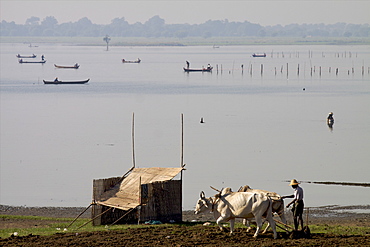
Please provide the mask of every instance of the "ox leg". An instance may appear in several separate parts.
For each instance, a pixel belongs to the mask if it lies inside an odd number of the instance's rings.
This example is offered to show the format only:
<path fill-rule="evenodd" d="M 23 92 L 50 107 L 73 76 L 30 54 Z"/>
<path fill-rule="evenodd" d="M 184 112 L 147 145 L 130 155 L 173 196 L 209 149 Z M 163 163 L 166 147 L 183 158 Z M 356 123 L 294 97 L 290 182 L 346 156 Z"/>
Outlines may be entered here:
<path fill-rule="evenodd" d="M 222 232 L 224 229 L 222 225 L 223 224 L 221 224 L 224 219 L 221 215 L 216 221 L 216 222 Z"/>
<path fill-rule="evenodd" d="M 230 219 L 230 235 L 232 235 L 234 230 L 235 219 Z"/>
<path fill-rule="evenodd" d="M 256 238 L 258 236 L 260 229 L 262 226 L 262 218 L 258 217 L 255 217 L 257 227 L 255 233 L 253 237 Z"/>
<path fill-rule="evenodd" d="M 262 233 L 265 234 L 269 228 L 270 227 L 270 223 L 268 222 L 267 221 L 267 226 L 266 227 Z"/>
<path fill-rule="evenodd" d="M 252 229 L 250 225 L 250 223 L 248 219 L 243 219 L 243 224 L 247 227 L 247 231 L 245 232 L 248 232 Z"/>
<path fill-rule="evenodd" d="M 268 221 L 270 226 L 271 226 L 272 230 L 273 230 L 274 238 L 275 239 L 277 239 L 276 225 L 275 222 L 272 217 L 269 217 Z"/>

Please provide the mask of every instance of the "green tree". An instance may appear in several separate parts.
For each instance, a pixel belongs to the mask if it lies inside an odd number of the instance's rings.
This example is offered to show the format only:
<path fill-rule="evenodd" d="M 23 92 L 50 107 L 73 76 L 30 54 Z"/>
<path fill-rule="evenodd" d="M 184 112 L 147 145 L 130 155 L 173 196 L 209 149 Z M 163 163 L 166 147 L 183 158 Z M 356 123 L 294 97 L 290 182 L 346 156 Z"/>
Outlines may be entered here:
<path fill-rule="evenodd" d="M 36 25 L 39 25 L 40 18 L 39 17 L 35 17 L 33 16 L 29 18 L 28 18 L 25 23 L 27 25 L 34 25 L 32 26 Z"/>

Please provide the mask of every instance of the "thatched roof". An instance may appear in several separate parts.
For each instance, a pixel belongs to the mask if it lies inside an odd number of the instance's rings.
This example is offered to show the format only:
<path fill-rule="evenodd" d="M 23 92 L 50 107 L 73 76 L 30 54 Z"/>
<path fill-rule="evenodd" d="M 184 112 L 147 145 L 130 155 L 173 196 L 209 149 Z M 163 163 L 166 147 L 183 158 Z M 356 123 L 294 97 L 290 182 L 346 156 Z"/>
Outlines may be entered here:
<path fill-rule="evenodd" d="M 134 168 L 129 175 L 120 182 L 110 189 L 104 192 L 96 203 L 102 205 L 117 208 L 124 210 L 128 210 L 136 207 L 140 205 L 140 183 L 143 184 L 153 183 L 154 182 L 171 180 L 185 168 L 180 167 L 176 168 L 166 168 L 154 167 L 152 168 Z"/>

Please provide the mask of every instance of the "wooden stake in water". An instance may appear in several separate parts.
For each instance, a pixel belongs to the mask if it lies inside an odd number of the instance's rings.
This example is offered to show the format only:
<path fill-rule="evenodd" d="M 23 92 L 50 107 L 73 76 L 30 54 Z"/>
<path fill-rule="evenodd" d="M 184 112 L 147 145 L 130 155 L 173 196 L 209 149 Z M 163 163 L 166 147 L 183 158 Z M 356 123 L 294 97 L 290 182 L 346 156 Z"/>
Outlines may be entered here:
<path fill-rule="evenodd" d="M 287 74 L 287 78 L 288 76 L 288 71 L 289 73 L 288 64 L 287 62 L 287 70 L 286 68 Z"/>
<path fill-rule="evenodd" d="M 261 64 L 261 76 L 263 73 L 263 64 Z"/>
<path fill-rule="evenodd" d="M 297 74 L 299 77 L 299 68 L 300 70 L 299 65 L 298 63 L 297 70 Z"/>

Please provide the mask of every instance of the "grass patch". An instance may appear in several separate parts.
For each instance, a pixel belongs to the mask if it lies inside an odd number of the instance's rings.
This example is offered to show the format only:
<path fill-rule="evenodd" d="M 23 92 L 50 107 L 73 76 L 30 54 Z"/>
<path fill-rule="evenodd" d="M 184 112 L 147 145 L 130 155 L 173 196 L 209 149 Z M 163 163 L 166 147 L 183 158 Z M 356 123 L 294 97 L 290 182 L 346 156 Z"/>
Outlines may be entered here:
<path fill-rule="evenodd" d="M 325 225 L 309 225 L 309 226 L 311 233 L 322 233 L 338 235 L 366 235 L 370 234 L 370 227 L 361 227 L 353 226 L 333 225 L 329 225 L 323 224 Z"/>
<path fill-rule="evenodd" d="M 75 233 L 100 231 L 115 230 L 125 230 L 129 228 L 164 227 L 162 226 L 169 227 L 174 224 L 148 225 L 132 225 L 94 226 L 90 223 L 77 230 L 78 228 L 90 220 L 91 219 L 81 218 L 76 220 L 71 227 L 67 227 L 73 220 L 73 218 L 56 218 L 33 216 L 22 216 L 0 215 L 0 222 L 4 223 L 11 222 L 32 222 L 31 226 L 20 228 L 10 228 L 0 229 L 0 238 L 7 238 L 16 232 L 18 236 L 37 235 L 52 235 L 58 233 L 71 232 Z M 362 236 L 370 234 L 370 227 L 343 226 L 341 225 L 322 225 L 308 225 L 312 234 L 319 233 L 338 235 L 360 235 Z M 201 224 L 202 223 L 188 222 L 175 225 L 179 225 L 191 228 Z M 242 223 L 236 223 L 234 228 L 246 228 Z M 278 228 L 277 228 L 277 232 L 285 232 Z M 225 222 L 225 226 L 229 228 L 229 224 Z M 214 223 L 209 227 L 215 227 L 215 223 Z M 252 232 L 256 231 L 252 228 Z"/>

